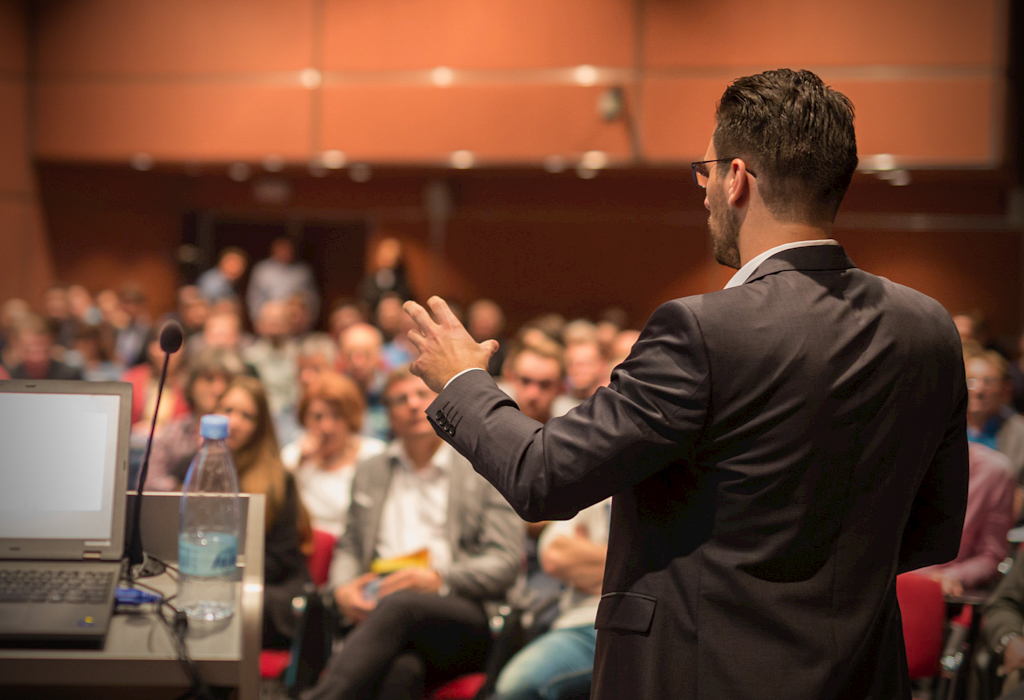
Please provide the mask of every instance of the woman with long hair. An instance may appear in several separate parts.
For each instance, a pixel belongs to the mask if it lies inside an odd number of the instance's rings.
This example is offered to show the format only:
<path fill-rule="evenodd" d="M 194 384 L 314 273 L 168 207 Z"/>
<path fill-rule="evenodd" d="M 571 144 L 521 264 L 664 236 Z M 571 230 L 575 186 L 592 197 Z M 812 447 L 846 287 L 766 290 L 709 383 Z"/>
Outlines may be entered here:
<path fill-rule="evenodd" d="M 258 379 L 244 375 L 235 377 L 217 403 L 216 413 L 227 416 L 229 424 L 226 443 L 233 455 L 242 492 L 263 494 L 266 498 L 266 521 L 263 647 L 287 647 L 295 631 L 295 618 L 291 608 L 291 598 L 301 594 L 305 585 L 310 579 L 302 549 L 300 526 L 305 517 L 294 479 L 281 462 L 265 391 Z"/>
<path fill-rule="evenodd" d="M 297 413 L 308 434 L 314 437 L 315 449 L 304 459 L 295 473 L 302 499 L 309 511 L 313 527 L 330 533 L 337 537 L 342 534 L 350 501 L 352 479 L 356 463 L 384 451 L 386 443 L 375 438 L 360 435 L 365 404 L 361 391 L 351 379 L 334 372 L 323 372 L 310 385 L 303 395 Z"/>

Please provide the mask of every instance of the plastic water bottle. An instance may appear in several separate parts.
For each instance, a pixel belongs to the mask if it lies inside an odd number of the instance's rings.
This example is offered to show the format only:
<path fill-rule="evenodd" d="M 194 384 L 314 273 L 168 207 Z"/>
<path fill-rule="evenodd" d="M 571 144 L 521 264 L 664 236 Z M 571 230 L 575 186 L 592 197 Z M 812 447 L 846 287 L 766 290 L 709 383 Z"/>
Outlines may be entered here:
<path fill-rule="evenodd" d="M 228 432 L 228 418 L 220 415 L 207 415 L 202 418 L 200 426 L 203 445 L 187 471 L 181 500 L 178 548 L 179 584 L 176 606 L 185 611 L 191 619 L 213 621 L 230 617 L 234 613 L 237 551 L 240 528 L 240 510 L 237 475 L 231 454 L 224 441 Z"/>

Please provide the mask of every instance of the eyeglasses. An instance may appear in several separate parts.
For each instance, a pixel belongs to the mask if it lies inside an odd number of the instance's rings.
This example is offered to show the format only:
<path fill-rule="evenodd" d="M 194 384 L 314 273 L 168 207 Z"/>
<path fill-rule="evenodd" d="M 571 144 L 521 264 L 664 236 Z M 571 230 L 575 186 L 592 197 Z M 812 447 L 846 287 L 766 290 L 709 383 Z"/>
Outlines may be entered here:
<path fill-rule="evenodd" d="M 721 162 L 728 162 L 735 158 L 722 158 L 720 159 L 715 159 L 695 162 L 691 163 L 691 170 L 695 184 L 702 189 L 706 188 L 709 176 L 709 170 L 706 164 Z M 746 172 L 753 177 L 757 175 L 751 170 L 747 168 Z"/>

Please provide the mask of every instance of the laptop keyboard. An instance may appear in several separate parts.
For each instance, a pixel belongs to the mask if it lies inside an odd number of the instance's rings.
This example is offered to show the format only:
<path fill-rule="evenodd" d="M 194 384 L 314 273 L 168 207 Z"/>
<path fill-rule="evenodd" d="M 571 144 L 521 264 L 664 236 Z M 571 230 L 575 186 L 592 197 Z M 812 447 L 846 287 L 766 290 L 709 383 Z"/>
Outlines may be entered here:
<path fill-rule="evenodd" d="M 102 572 L 67 570 L 0 570 L 0 603 L 23 602 L 93 604 L 101 604 L 105 602 L 114 583 L 114 574 L 110 572 Z"/>

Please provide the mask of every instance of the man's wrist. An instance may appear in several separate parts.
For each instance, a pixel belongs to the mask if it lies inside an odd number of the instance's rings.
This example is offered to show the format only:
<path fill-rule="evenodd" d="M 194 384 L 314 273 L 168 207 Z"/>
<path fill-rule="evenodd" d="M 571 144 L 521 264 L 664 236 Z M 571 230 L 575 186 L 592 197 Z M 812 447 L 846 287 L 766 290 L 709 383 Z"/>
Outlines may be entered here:
<path fill-rule="evenodd" d="M 442 390 L 447 389 L 450 384 L 456 379 L 466 373 L 476 370 L 482 371 L 486 371 L 484 368 L 472 367 L 463 370 L 457 373 L 448 380 L 444 385 Z"/>

